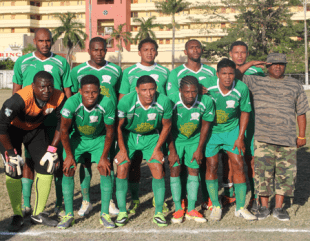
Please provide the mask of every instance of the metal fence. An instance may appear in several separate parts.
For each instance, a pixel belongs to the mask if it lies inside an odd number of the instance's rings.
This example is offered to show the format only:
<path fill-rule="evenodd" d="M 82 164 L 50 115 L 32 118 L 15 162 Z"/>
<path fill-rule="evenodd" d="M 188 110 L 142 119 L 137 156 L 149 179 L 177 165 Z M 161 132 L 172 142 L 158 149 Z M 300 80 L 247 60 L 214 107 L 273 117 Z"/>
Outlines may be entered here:
<path fill-rule="evenodd" d="M 8 88 L 11 89 L 13 88 L 13 82 L 12 84 L 13 75 L 13 70 L 0 70 L 0 89 Z"/>

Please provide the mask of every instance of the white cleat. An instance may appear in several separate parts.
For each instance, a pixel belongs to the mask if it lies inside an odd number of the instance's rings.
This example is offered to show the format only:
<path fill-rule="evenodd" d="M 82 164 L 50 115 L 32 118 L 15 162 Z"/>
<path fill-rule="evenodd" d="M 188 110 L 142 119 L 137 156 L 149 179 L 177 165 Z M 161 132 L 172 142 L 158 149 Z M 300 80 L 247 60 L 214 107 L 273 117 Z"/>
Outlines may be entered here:
<path fill-rule="evenodd" d="M 119 213 L 119 209 L 117 209 L 115 204 L 113 200 L 111 198 L 109 206 L 109 214 L 112 215 L 118 215 Z"/>
<path fill-rule="evenodd" d="M 221 219 L 222 214 L 222 210 L 221 207 L 212 206 L 212 211 L 210 217 L 209 215 L 209 220 L 216 221 L 220 221 Z"/>
<path fill-rule="evenodd" d="M 90 212 L 93 208 L 91 203 L 85 200 L 83 200 L 80 210 L 78 211 L 78 215 L 83 217 L 84 216 L 90 213 Z"/>
<path fill-rule="evenodd" d="M 235 216 L 237 217 L 241 217 L 245 219 L 245 220 L 252 221 L 257 220 L 257 217 L 249 212 L 246 208 L 245 210 L 242 206 L 242 208 L 239 208 L 241 209 L 237 211 L 235 208 Z"/>

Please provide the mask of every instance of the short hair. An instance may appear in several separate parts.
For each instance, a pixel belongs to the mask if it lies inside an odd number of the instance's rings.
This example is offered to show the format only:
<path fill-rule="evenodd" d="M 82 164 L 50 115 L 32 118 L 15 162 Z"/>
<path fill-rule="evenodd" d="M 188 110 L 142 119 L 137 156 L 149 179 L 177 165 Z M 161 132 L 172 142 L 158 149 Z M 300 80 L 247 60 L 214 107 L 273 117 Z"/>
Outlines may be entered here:
<path fill-rule="evenodd" d="M 45 71 L 39 71 L 39 72 L 35 74 L 33 81 L 34 84 L 38 81 L 43 79 L 46 80 L 53 82 L 54 82 L 54 78 L 53 77 L 49 72 Z"/>
<path fill-rule="evenodd" d="M 188 75 L 186 76 L 185 76 L 181 79 L 180 84 L 180 89 L 184 89 L 182 88 L 186 85 L 195 85 L 198 90 L 199 86 L 199 83 L 197 78 L 193 76 Z"/>
<path fill-rule="evenodd" d="M 143 44 L 147 43 L 151 43 L 154 44 L 156 52 L 158 50 L 158 46 L 157 42 L 153 39 L 148 37 L 149 38 L 146 38 L 139 42 L 138 49 L 140 51 L 143 45 Z"/>
<path fill-rule="evenodd" d="M 230 49 L 231 52 L 233 49 L 233 47 L 238 46 L 242 46 L 246 47 L 246 51 L 248 51 L 248 47 L 247 44 L 242 41 L 235 41 L 235 42 L 231 44 Z"/>
<path fill-rule="evenodd" d="M 156 85 L 155 86 L 157 85 L 155 79 L 148 75 L 144 75 L 140 77 L 139 77 L 137 81 L 136 87 L 138 87 L 142 84 L 152 83 Z"/>
<path fill-rule="evenodd" d="M 199 43 L 201 48 L 202 48 L 202 45 L 200 41 L 196 39 L 192 39 L 188 40 L 185 44 L 185 49 L 186 51 L 189 43 L 189 42 L 194 41 L 198 42 Z"/>
<path fill-rule="evenodd" d="M 233 61 L 228 59 L 229 58 L 225 58 L 221 60 L 217 65 L 217 72 L 220 72 L 221 68 L 230 67 L 234 69 L 235 71 L 236 69 L 236 65 Z"/>
<path fill-rule="evenodd" d="M 86 75 L 82 77 L 80 83 L 81 88 L 85 85 L 89 84 L 93 84 L 96 85 L 99 89 L 100 87 L 100 82 L 99 80 L 96 76 L 92 75 Z"/>
<path fill-rule="evenodd" d="M 51 31 L 47 28 L 37 28 L 39 29 L 35 30 L 35 34 L 34 38 L 35 38 L 38 32 L 43 30 L 49 33 L 50 35 L 51 41 L 52 39 L 52 35 Z"/>
<path fill-rule="evenodd" d="M 89 49 L 91 49 L 91 45 L 96 42 L 98 42 L 103 43 L 104 47 L 105 50 L 107 46 L 107 44 L 106 40 L 101 37 L 95 37 L 91 39 L 89 43 Z"/>

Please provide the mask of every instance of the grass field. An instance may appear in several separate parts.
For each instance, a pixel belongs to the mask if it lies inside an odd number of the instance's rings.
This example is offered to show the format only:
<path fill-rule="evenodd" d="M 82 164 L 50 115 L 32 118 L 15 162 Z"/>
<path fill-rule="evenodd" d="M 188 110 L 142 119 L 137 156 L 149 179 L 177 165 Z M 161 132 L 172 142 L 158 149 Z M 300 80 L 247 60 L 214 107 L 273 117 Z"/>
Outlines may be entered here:
<path fill-rule="evenodd" d="M 223 219 L 219 222 L 208 222 L 205 224 L 199 224 L 192 221 L 185 221 L 182 225 L 172 224 L 165 228 L 159 228 L 151 222 L 155 210 L 152 206 L 152 201 L 153 195 L 151 185 L 150 171 L 144 162 L 141 167 L 142 175 L 140 189 L 140 198 L 141 206 L 138 213 L 130 217 L 129 223 L 124 227 L 111 230 L 106 230 L 99 224 L 100 200 L 100 188 L 99 183 L 100 177 L 95 165 L 93 165 L 93 176 L 91 186 L 91 202 L 93 203 L 94 209 L 87 218 L 80 218 L 77 213 L 82 201 L 82 196 L 80 190 L 79 175 L 75 175 L 75 185 L 74 208 L 76 220 L 76 225 L 66 230 L 60 230 L 43 226 L 36 225 L 31 225 L 29 218 L 26 218 L 24 227 L 20 233 L 16 234 L 7 233 L 6 226 L 11 222 L 12 211 L 5 184 L 5 176 L 2 161 L 0 166 L 0 240 L 115 240 L 221 240 L 310 240 L 310 179 L 308 178 L 310 173 L 310 164 L 309 166 L 310 154 L 309 149 L 310 145 L 309 130 L 306 138 L 308 142 L 306 146 L 298 150 L 298 169 L 295 198 L 292 206 L 289 199 L 285 199 L 285 205 L 291 217 L 290 222 L 281 222 L 274 218 L 270 217 L 262 221 L 248 222 L 242 219 L 234 217 L 234 212 L 235 206 L 224 209 L 223 214 Z M 166 216 L 168 221 L 170 221 L 174 210 L 169 184 L 169 169 L 166 162 L 166 198 L 170 211 Z M 55 197 L 55 190 L 53 185 L 46 208 L 47 211 L 51 211 L 54 207 Z M 0 104 L 11 95 L 11 90 L 0 90 Z M 200 210 L 201 197 L 199 196 L 197 203 L 197 209 Z M 207 219 L 211 211 L 207 211 L 203 213 Z M 34 204 L 34 191 L 32 194 L 32 207 Z M 274 201 L 271 197 L 271 207 L 274 207 Z M 218 176 L 221 183 L 221 171 Z M 308 99 L 310 96 L 310 91 L 307 91 Z M 249 194 L 248 192 L 246 204 L 249 200 Z M 220 194 L 224 191 L 221 188 Z"/>

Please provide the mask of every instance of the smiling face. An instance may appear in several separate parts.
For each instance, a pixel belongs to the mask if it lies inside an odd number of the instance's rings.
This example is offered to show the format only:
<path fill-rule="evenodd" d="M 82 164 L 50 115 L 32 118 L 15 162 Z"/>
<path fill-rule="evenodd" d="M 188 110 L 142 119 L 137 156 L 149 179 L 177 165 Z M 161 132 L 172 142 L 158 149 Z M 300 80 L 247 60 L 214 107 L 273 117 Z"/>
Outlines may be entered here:
<path fill-rule="evenodd" d="M 100 93 L 100 90 L 98 86 L 94 84 L 84 84 L 80 89 L 80 93 L 82 96 L 82 101 L 84 106 L 88 109 L 92 109 L 97 103 L 98 98 Z"/>
<path fill-rule="evenodd" d="M 280 79 L 284 77 L 284 76 L 286 65 L 285 63 L 274 63 L 272 64 L 267 66 L 268 70 L 268 72 L 269 76 L 276 79 Z"/>
<path fill-rule="evenodd" d="M 246 59 L 248 55 L 248 53 L 246 47 L 241 45 L 237 45 L 239 46 L 234 46 L 232 50 L 229 53 L 232 60 L 236 65 L 240 66 L 246 63 Z"/>
<path fill-rule="evenodd" d="M 156 47 L 153 43 L 147 42 L 145 43 L 144 43 L 138 53 L 141 58 L 141 64 L 145 66 L 150 66 L 154 64 L 154 61 L 158 53 L 156 49 Z"/>
<path fill-rule="evenodd" d="M 51 52 L 50 52 L 52 44 L 52 40 L 51 33 L 46 29 L 41 29 L 37 31 L 35 37 L 33 41 L 36 47 L 36 53 L 43 56 L 48 57 L 50 56 Z"/>
<path fill-rule="evenodd" d="M 217 71 L 217 76 L 219 79 L 219 81 L 220 87 L 229 88 L 232 86 L 235 76 L 235 69 L 231 67 L 222 67 L 218 73 Z"/>
<path fill-rule="evenodd" d="M 104 47 L 104 43 L 102 42 L 93 42 L 91 45 L 89 50 L 88 51 L 89 54 L 92 62 L 99 66 L 102 66 L 105 62 L 106 49 Z"/>
<path fill-rule="evenodd" d="M 44 102 L 48 102 L 48 101 L 52 95 L 54 90 L 54 84 L 52 80 L 42 78 L 38 78 L 33 84 L 32 82 L 33 91 L 36 98 Z"/>
<path fill-rule="evenodd" d="M 183 52 L 189 57 L 187 58 L 195 62 L 200 62 L 201 57 L 203 52 L 202 47 L 199 41 L 193 40 L 194 41 L 190 41 L 187 43 L 186 50 Z"/>

